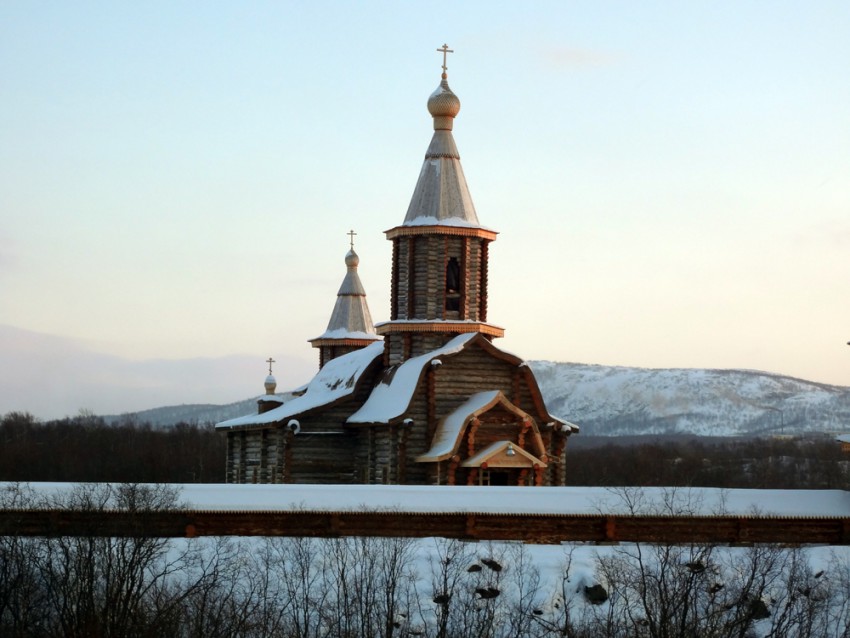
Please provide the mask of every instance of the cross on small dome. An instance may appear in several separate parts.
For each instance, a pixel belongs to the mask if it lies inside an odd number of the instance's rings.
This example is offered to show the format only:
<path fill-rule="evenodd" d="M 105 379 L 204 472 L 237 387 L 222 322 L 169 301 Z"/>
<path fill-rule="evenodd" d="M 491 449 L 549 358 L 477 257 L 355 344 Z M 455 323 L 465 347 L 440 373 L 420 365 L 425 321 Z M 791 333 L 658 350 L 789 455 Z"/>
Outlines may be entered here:
<path fill-rule="evenodd" d="M 443 72 L 443 77 L 446 77 L 447 67 L 447 54 L 455 52 L 451 49 L 449 49 L 447 44 L 444 44 L 442 47 L 437 49 L 437 52 L 443 52 L 443 62 L 442 66 Z"/>

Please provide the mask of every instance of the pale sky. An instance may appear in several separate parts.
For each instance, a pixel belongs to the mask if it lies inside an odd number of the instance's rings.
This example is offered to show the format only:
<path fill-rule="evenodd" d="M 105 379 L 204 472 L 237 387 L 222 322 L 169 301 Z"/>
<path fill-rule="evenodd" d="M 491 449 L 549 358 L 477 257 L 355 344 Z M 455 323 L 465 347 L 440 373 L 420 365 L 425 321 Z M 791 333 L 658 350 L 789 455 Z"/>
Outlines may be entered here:
<path fill-rule="evenodd" d="M 306 341 L 324 332 L 342 277 L 350 227 L 356 231 L 361 275 L 375 322 L 388 319 L 391 245 L 382 232 L 402 223 L 432 131 L 425 100 L 439 83 L 442 43 L 450 45 L 449 83 L 463 104 L 453 131 L 480 222 L 501 233 L 491 248 L 490 320 L 507 330 L 497 345 L 526 358 L 649 367 L 750 368 L 850 386 L 850 70 L 850 4 L 846 0 L 781 2 L 361 2 L 0 2 L 0 414 L 24 409 L 44 419 L 84 409 L 102 413 L 195 402 L 226 403 L 261 393 L 266 358 L 274 356 L 280 390 L 308 381 L 319 359 Z"/>

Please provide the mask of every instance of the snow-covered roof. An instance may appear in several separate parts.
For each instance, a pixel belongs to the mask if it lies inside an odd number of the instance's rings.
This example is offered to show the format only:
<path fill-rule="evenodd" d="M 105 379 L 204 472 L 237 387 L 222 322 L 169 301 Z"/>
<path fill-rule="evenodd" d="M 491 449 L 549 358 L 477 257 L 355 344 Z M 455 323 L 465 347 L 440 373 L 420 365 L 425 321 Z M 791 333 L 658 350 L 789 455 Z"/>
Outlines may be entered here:
<path fill-rule="evenodd" d="M 500 391 L 494 390 L 476 393 L 455 410 L 439 422 L 433 439 L 431 448 L 427 452 L 416 459 L 417 462 L 434 462 L 444 460 L 453 454 L 456 450 L 464 428 L 470 419 L 487 411 L 499 402 L 509 406 L 511 410 L 526 415 L 519 408 L 513 407 Z"/>
<path fill-rule="evenodd" d="M 454 452 L 458 439 L 461 435 L 463 428 L 469 419 L 485 410 L 495 402 L 502 393 L 498 391 L 485 391 L 473 395 L 454 411 L 447 416 L 439 423 L 434 436 L 430 450 L 417 458 L 417 462 L 429 462 L 443 460 Z"/>
<path fill-rule="evenodd" d="M 388 423 L 402 416 L 409 406 L 425 366 L 432 360 L 441 356 L 460 352 L 468 342 L 475 337 L 477 333 L 467 333 L 455 337 L 442 347 L 428 353 L 409 359 L 401 364 L 387 369 L 362 407 L 347 419 L 347 423 L 354 424 L 377 423 Z"/>
<path fill-rule="evenodd" d="M 381 340 L 382 338 L 373 332 L 351 331 L 344 328 L 339 328 L 337 329 L 327 330 L 318 337 L 310 340 L 313 341 L 317 341 L 321 339 L 350 340 Z"/>
<path fill-rule="evenodd" d="M 836 436 L 836 441 L 843 443 L 850 443 L 850 434 L 844 434 Z"/>
<path fill-rule="evenodd" d="M 337 485 L 285 485 L 179 484 L 181 501 L 192 511 L 284 511 L 325 512 L 371 510 L 405 513 L 482 513 L 572 515 L 597 515 L 601 513 L 616 515 L 681 515 L 700 516 L 737 515 L 753 517 L 817 517 L 850 518 L 850 492 L 839 490 L 779 490 L 692 488 L 525 487 Z M 50 495 L 71 491 L 76 485 L 72 483 L 30 483 L 29 487 L 37 494 Z M 0 482 L 0 490 L 13 484 Z"/>
<path fill-rule="evenodd" d="M 500 467 L 533 467 L 537 465 L 544 468 L 548 464 L 507 440 L 492 443 L 462 463 L 461 467 L 478 467 L 496 457 L 500 457 L 501 461 L 497 466 Z M 506 465 L 505 460 L 511 461 Z"/>
<path fill-rule="evenodd" d="M 309 383 L 303 395 L 297 397 L 270 411 L 260 414 L 254 414 L 228 420 L 217 424 L 215 428 L 226 429 L 237 427 L 273 423 L 297 416 L 311 410 L 334 403 L 351 395 L 354 391 L 361 376 L 371 364 L 383 355 L 383 341 L 378 341 L 363 348 L 331 360 L 323 367 Z"/>

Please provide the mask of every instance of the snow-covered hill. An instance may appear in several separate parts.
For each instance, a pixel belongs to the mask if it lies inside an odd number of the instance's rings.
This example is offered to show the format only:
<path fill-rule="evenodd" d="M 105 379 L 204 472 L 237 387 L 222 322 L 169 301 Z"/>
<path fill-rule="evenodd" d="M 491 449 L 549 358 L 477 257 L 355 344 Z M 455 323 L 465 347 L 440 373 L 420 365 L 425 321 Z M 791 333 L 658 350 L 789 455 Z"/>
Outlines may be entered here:
<path fill-rule="evenodd" d="M 583 433 L 598 435 L 689 433 L 700 435 L 725 436 L 812 432 L 833 432 L 850 430 L 850 388 L 816 383 L 784 376 L 748 370 L 675 369 L 650 369 L 536 361 L 529 364 L 535 372 L 548 406 L 553 413 L 581 425 Z"/>
<path fill-rule="evenodd" d="M 551 412 L 581 426 L 582 433 L 594 435 L 631 435 L 676 433 L 719 436 L 794 434 L 805 432 L 850 432 L 850 387 L 833 386 L 758 371 L 691 369 L 649 369 L 541 361 L 529 362 L 536 375 Z M 160 425 L 170 425 L 178 422 L 211 423 L 255 412 L 256 398 L 226 405 L 184 405 L 159 408 L 127 415 L 135 420 Z M 106 417 L 113 422 L 120 417 Z"/>

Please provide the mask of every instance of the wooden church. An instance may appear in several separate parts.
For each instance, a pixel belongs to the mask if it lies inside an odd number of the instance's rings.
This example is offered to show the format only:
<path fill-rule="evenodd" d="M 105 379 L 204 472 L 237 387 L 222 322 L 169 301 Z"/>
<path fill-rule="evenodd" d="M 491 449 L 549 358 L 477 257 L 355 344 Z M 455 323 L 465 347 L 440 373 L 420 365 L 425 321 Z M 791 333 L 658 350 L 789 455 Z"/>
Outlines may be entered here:
<path fill-rule="evenodd" d="M 270 372 L 257 413 L 219 423 L 216 427 L 227 435 L 227 481 L 231 483 L 359 483 L 449 485 L 565 485 L 565 442 L 579 428 L 548 413 L 532 370 L 517 358 L 492 344 L 505 330 L 488 322 L 488 248 L 498 233 L 479 224 L 451 130 L 461 104 L 447 83 L 444 46 L 442 81 L 426 102 L 435 128 L 404 222 L 385 233 L 392 243 L 391 320 L 373 325 L 358 271 L 359 258 L 352 248 L 345 257 L 347 271 L 326 331 L 310 343 L 319 350 L 320 370 L 307 386 L 290 394 L 275 394 L 275 381 Z"/>

